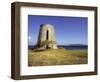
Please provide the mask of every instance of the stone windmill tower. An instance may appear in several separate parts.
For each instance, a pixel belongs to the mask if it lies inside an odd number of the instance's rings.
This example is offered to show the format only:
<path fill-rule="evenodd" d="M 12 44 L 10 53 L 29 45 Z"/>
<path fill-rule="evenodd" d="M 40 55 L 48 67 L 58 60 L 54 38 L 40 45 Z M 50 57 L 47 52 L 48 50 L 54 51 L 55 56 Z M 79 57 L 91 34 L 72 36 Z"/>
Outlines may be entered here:
<path fill-rule="evenodd" d="M 39 35 L 38 38 L 37 47 L 41 49 L 47 49 L 51 48 L 52 49 L 57 49 L 57 46 L 56 42 L 55 35 L 54 27 L 52 25 L 48 24 L 41 24 L 40 27 Z"/>

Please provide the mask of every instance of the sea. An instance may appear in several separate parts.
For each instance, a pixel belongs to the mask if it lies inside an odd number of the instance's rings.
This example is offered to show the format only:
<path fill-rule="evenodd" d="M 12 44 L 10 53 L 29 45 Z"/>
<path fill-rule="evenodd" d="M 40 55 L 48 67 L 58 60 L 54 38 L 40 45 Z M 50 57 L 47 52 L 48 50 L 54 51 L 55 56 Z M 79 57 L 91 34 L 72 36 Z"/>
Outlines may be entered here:
<path fill-rule="evenodd" d="M 56 46 L 59 48 L 63 48 L 71 50 L 87 50 L 88 48 L 88 46 L 86 45 L 60 45 Z M 29 45 L 29 46 L 27 47 L 31 49 L 35 47 L 31 45 Z"/>

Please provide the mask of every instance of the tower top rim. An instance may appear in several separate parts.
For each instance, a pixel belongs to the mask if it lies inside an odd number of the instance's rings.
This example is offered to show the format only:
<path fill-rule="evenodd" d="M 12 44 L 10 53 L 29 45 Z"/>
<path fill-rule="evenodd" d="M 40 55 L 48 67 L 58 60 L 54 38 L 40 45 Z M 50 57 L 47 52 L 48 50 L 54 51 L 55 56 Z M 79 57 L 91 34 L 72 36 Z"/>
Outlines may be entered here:
<path fill-rule="evenodd" d="M 53 25 L 49 24 L 41 24 L 40 27 L 46 27 L 44 26 L 49 27 L 53 27 Z"/>

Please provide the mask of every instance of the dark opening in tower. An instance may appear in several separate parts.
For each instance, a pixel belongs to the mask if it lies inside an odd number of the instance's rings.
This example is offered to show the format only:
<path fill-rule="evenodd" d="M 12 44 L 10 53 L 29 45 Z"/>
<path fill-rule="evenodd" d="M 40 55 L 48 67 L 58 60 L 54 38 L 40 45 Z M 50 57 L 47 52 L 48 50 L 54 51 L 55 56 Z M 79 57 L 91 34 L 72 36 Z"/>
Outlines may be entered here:
<path fill-rule="evenodd" d="M 46 40 L 49 40 L 49 31 L 47 29 L 46 36 Z"/>
<path fill-rule="evenodd" d="M 48 44 L 49 40 L 49 31 L 47 29 L 46 34 L 46 48 L 48 49 L 49 48 Z"/>

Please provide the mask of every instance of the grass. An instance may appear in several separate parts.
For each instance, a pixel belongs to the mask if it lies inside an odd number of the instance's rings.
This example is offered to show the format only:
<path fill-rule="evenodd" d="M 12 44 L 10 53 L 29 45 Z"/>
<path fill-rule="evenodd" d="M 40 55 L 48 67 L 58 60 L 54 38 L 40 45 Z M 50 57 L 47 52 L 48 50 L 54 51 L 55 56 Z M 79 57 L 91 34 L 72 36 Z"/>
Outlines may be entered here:
<path fill-rule="evenodd" d="M 28 55 L 28 65 L 31 66 L 41 66 L 56 65 L 64 65 L 79 64 L 86 64 L 87 62 L 87 50 L 67 50 L 63 48 L 59 48 L 61 49 L 47 49 L 42 51 L 34 50 L 29 50 Z"/>

